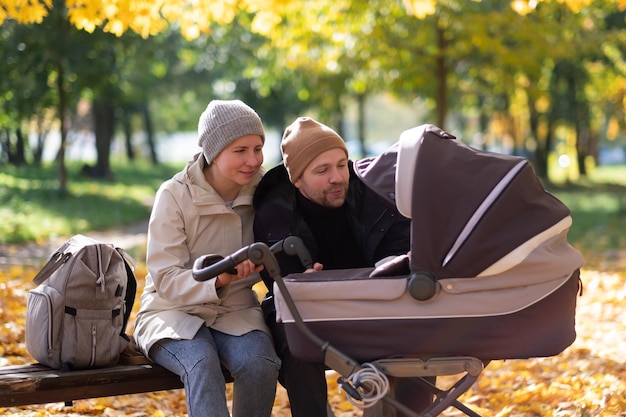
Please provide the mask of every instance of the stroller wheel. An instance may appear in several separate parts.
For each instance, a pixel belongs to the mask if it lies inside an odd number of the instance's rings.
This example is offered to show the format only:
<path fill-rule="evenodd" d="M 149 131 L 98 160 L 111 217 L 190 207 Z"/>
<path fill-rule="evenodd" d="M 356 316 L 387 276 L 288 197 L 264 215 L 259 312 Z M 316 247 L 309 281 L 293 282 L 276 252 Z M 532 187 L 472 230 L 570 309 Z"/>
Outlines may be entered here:
<path fill-rule="evenodd" d="M 408 291 L 413 298 L 419 301 L 427 301 L 434 297 L 439 292 L 439 284 L 433 275 L 424 271 L 417 272 L 412 272 L 408 284 Z"/>

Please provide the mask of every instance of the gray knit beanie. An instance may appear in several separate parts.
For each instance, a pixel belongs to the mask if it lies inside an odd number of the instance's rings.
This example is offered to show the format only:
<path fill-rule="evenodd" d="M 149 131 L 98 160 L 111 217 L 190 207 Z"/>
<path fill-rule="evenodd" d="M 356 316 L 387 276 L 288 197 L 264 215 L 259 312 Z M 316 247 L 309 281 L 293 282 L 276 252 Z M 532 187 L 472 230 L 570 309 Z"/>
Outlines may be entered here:
<path fill-rule="evenodd" d="M 258 135 L 265 141 L 265 134 L 261 119 L 253 109 L 239 100 L 212 100 L 200 117 L 198 125 L 198 146 L 200 146 L 207 163 L 211 164 L 214 158 L 225 148 L 235 140 L 248 135 Z"/>

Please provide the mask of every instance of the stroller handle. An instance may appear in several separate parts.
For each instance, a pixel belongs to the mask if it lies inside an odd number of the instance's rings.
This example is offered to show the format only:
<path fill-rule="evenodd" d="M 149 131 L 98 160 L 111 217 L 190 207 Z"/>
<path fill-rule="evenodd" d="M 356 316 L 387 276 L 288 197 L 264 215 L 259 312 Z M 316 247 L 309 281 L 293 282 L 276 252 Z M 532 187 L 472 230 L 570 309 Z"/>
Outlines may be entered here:
<path fill-rule="evenodd" d="M 255 265 L 264 265 L 268 273 L 272 276 L 281 273 L 276 260 L 273 255 L 278 253 L 283 252 L 291 256 L 297 256 L 303 266 L 308 269 L 313 267 L 313 262 L 308 250 L 300 238 L 294 236 L 290 236 L 272 245 L 269 249 L 265 244 L 258 242 L 237 251 L 225 258 L 221 255 L 211 254 L 203 255 L 195 260 L 192 271 L 193 276 L 196 281 L 205 281 L 223 273 L 237 274 L 233 267 L 249 258 Z"/>
<path fill-rule="evenodd" d="M 196 281 L 205 281 L 218 275 L 229 271 L 236 265 L 248 259 L 256 265 L 263 265 L 267 273 L 271 275 L 274 280 L 285 297 L 290 310 L 294 316 L 299 329 L 313 342 L 325 352 L 329 347 L 328 344 L 311 332 L 305 324 L 292 298 L 285 285 L 280 272 L 280 268 L 272 250 L 264 243 L 258 242 L 242 248 L 230 255 L 222 259 L 220 255 L 211 254 L 202 256 L 196 259 L 193 266 L 192 275 Z M 294 237 L 286 244 L 279 242 L 271 247 L 277 252 L 284 251 L 289 254 L 298 255 L 297 247 L 301 246 L 305 249 L 300 250 L 300 255 L 309 256 L 300 238 Z"/>
<path fill-rule="evenodd" d="M 192 274 L 196 281 L 205 281 L 213 277 L 230 270 L 237 264 L 249 258 L 256 265 L 264 265 L 265 270 L 274 280 L 281 292 L 299 330 L 313 343 L 325 353 L 325 365 L 345 376 L 349 375 L 360 368 L 360 364 L 320 338 L 308 328 L 298 310 L 286 286 L 280 273 L 280 268 L 274 254 L 283 251 L 287 254 L 299 257 L 304 267 L 309 268 L 313 265 L 308 251 L 300 238 L 293 236 L 275 244 L 270 248 L 264 243 L 258 242 L 243 248 L 224 258 L 219 255 L 205 255 L 196 259 L 193 266 Z M 412 415 L 411 411 L 405 408 L 400 409 L 408 411 L 407 415 Z M 399 407 L 403 407 L 400 403 Z"/>
<path fill-rule="evenodd" d="M 307 269 L 313 268 L 313 262 L 310 253 L 300 238 L 295 236 L 289 236 L 284 239 L 276 243 L 270 247 L 270 251 L 275 254 L 283 252 L 291 256 L 297 256 L 303 266 Z"/>
<path fill-rule="evenodd" d="M 205 281 L 214 277 L 222 273 L 230 272 L 236 265 L 248 259 L 256 265 L 263 265 L 269 274 L 273 276 L 281 274 L 277 262 L 267 246 L 262 243 L 253 243 L 253 244 L 243 248 L 224 258 L 218 255 L 211 254 L 201 256 L 195 260 L 192 270 L 192 275 L 196 281 Z"/>
<path fill-rule="evenodd" d="M 225 258 L 214 254 L 204 255 L 196 259 L 193 266 L 192 275 L 196 281 L 205 281 L 222 273 L 227 272 L 236 265 L 248 259 L 256 265 L 264 265 L 265 271 L 270 274 L 285 297 L 290 310 L 296 319 L 299 329 L 325 352 L 329 348 L 328 344 L 312 333 L 306 326 L 296 307 L 294 302 L 285 285 L 280 272 L 280 268 L 272 250 L 279 252 L 284 251 L 288 254 L 303 256 L 305 260 L 311 258 L 306 248 L 299 237 L 292 237 L 273 245 L 271 250 L 265 243 L 258 242 L 242 248 Z M 343 356 L 340 360 L 345 361 Z"/>

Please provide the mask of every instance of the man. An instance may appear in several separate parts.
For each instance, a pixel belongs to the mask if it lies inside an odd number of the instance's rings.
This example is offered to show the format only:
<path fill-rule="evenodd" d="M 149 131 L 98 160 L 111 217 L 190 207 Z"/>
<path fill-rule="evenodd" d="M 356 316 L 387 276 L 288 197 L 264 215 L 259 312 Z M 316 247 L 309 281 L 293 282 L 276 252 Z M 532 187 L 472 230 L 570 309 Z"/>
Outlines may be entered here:
<path fill-rule="evenodd" d="M 300 237 L 311 254 L 315 270 L 370 267 L 387 256 L 406 254 L 410 248 L 410 220 L 400 215 L 395 206 L 366 186 L 356 174 L 343 139 L 332 129 L 310 118 L 300 117 L 285 130 L 281 144 L 283 163 L 270 170 L 264 177 L 256 190 L 253 204 L 256 212 L 254 226 L 255 240 L 271 245 L 291 235 Z M 290 400 L 292 417 L 321 417 L 326 415 L 327 393 L 324 365 L 305 362 L 291 356 L 282 323 L 276 323 L 271 278 L 263 276 L 269 291 L 262 305 L 267 323 L 272 332 L 278 354 L 282 361 L 279 380 L 286 389 Z M 410 380 L 398 380 L 395 392 L 398 399 L 413 409 L 421 409 L 431 401 L 431 395 L 421 390 L 416 392 Z M 278 254 L 277 259 L 283 276 L 294 272 L 303 272 L 304 268 L 296 257 Z"/>

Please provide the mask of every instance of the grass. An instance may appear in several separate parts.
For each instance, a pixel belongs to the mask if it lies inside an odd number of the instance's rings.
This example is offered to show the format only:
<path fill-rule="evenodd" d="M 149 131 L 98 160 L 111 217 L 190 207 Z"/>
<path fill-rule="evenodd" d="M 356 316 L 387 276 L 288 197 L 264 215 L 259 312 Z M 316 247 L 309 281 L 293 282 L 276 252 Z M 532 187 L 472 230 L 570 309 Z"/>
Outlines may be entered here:
<path fill-rule="evenodd" d="M 40 167 L 3 165 L 0 174 L 0 244 L 10 244 L 34 241 L 38 242 L 57 236 L 65 236 L 129 224 L 146 218 L 149 214 L 154 193 L 161 183 L 181 168 L 180 164 L 154 166 L 146 162 L 113 164 L 114 180 L 110 181 L 91 178 L 82 175 L 79 164 L 68 164 L 68 195 L 60 195 L 56 167 L 50 164 Z"/>
<path fill-rule="evenodd" d="M 80 175 L 80 165 L 68 165 L 69 179 L 69 196 L 61 197 L 58 192 L 56 165 L 47 165 L 40 168 L 31 166 L 18 167 L 3 165 L 0 174 L 0 244 L 11 244 L 27 242 L 40 242 L 55 236 L 66 236 L 130 224 L 148 217 L 152 201 L 157 187 L 181 168 L 181 164 L 154 166 L 146 162 L 112 164 L 116 181 L 98 180 Z M 595 167 L 588 176 L 573 183 L 550 184 L 546 188 L 571 209 L 574 222 L 569 235 L 571 243 L 585 253 L 626 249 L 626 166 Z"/>
<path fill-rule="evenodd" d="M 567 205 L 572 212 L 573 224 L 569 233 L 569 241 L 585 254 L 596 254 L 601 252 L 626 250 L 626 166 L 608 166 L 595 168 L 588 177 L 575 182 L 557 185 L 549 185 L 547 189 Z"/>

